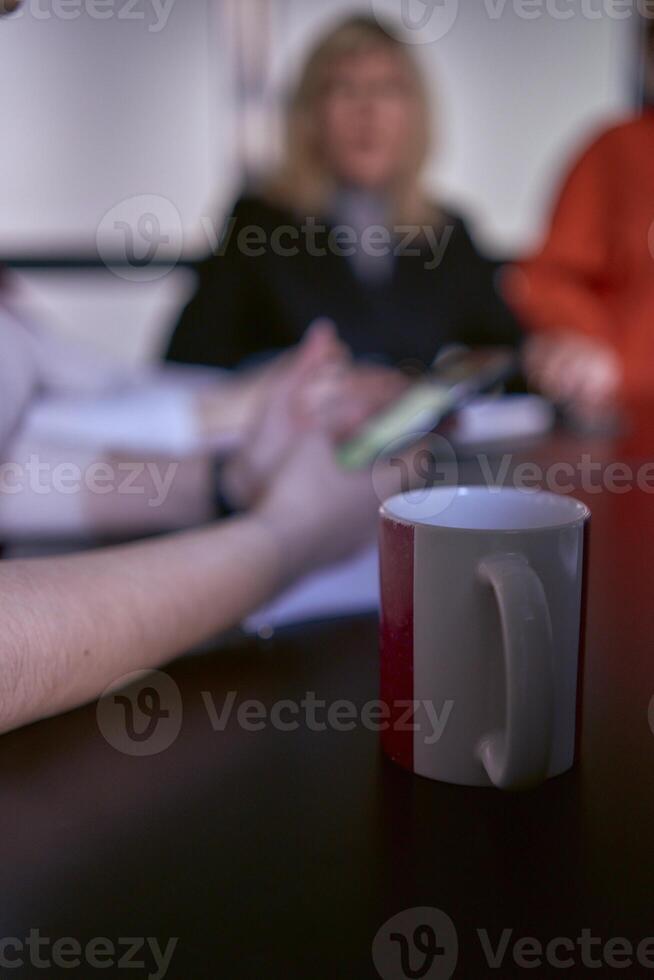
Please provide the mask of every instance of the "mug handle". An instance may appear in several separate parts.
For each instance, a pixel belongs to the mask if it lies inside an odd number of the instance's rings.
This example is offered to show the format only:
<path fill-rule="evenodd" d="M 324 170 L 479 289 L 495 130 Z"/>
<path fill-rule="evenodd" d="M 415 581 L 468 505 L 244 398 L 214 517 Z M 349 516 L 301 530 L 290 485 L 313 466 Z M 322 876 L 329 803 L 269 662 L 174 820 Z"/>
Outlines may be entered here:
<path fill-rule="evenodd" d="M 550 613 L 542 582 L 525 557 L 519 554 L 504 554 L 483 559 L 478 566 L 479 578 L 493 587 L 499 608 L 503 639 L 506 687 L 506 730 L 482 737 L 477 748 L 479 757 L 492 783 L 498 788 L 512 790 L 537 785 L 546 779 L 549 764 L 553 732 L 554 685 L 553 676 L 553 645 Z"/>

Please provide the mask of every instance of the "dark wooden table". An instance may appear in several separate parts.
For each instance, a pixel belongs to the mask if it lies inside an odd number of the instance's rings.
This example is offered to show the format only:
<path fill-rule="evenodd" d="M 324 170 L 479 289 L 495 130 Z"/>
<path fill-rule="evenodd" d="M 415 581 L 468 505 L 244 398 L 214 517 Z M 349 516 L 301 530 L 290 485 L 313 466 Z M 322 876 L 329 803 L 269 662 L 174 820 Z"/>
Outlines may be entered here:
<path fill-rule="evenodd" d="M 328 705 L 345 698 L 359 708 L 377 697 L 377 637 L 374 617 L 287 629 L 268 641 L 250 639 L 211 654 L 181 660 L 166 671 L 178 686 L 184 711 L 180 734 L 166 751 L 140 758 L 121 753 L 103 738 L 92 706 L 1 739 L 0 933 L 5 937 L 73 937 L 82 944 L 94 938 L 156 937 L 162 948 L 172 936 L 179 941 L 167 976 L 175 980 L 287 978 L 377 978 L 371 954 L 374 937 L 389 917 L 409 908 L 434 907 L 449 915 L 458 934 L 459 954 L 455 977 L 577 976 L 593 972 L 575 946 L 573 967 L 562 971 L 546 961 L 529 971 L 513 962 L 513 943 L 525 936 L 547 943 L 561 936 L 575 942 L 586 928 L 596 940 L 591 953 L 607 974 L 634 977 L 650 976 L 650 966 L 613 967 L 607 964 L 604 943 L 623 937 L 635 945 L 654 934 L 654 738 L 647 714 L 654 691 L 654 493 L 633 489 L 623 492 L 579 493 L 593 509 L 582 759 L 578 769 L 524 796 L 454 787 L 412 777 L 381 757 L 377 734 L 358 722 L 352 731 L 312 731 L 303 721 L 297 731 L 245 731 L 232 716 L 224 731 L 214 731 L 206 702 L 220 709 L 229 692 L 236 692 L 236 706 L 254 698 L 269 708 L 283 698 L 299 703 L 310 692 Z M 614 447 L 551 442 L 524 457 L 549 462 L 586 453 L 641 465 L 647 454 Z M 154 969 L 38 969 L 29 962 L 0 976 L 147 976 Z M 502 968 L 490 969 L 477 930 L 486 930 L 493 947 L 512 929 Z M 437 957 L 428 979 L 451 976 Z M 621 947 L 614 944 L 609 961 L 618 962 Z"/>

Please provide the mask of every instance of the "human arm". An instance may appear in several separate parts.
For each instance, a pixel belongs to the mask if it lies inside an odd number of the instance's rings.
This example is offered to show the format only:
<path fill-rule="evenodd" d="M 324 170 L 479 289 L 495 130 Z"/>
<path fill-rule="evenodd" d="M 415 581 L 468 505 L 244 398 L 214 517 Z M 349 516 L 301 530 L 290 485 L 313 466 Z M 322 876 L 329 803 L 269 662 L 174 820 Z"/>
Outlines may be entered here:
<path fill-rule="evenodd" d="M 313 333 L 302 346 L 270 403 L 246 453 L 258 457 L 276 439 L 274 450 L 254 467 L 259 481 L 250 516 L 164 539 L 75 557 L 0 564 L 0 730 L 7 730 L 91 699 L 126 673 L 163 663 L 197 643 L 235 625 L 280 590 L 322 564 L 338 561 L 365 544 L 373 536 L 380 497 L 394 490 L 399 476 L 393 467 L 375 472 L 374 485 L 370 472 L 346 473 L 337 465 L 329 438 L 294 413 L 297 395 L 332 342 L 324 328 Z"/>
<path fill-rule="evenodd" d="M 531 331 L 545 334 L 574 333 L 596 341 L 612 341 L 614 326 L 606 305 L 602 300 L 602 291 L 610 278 L 611 262 L 612 219 L 618 202 L 614 198 L 612 173 L 611 137 L 606 135 L 593 143 L 575 164 L 565 180 L 554 207 L 549 229 L 544 244 L 538 253 L 509 270 L 504 282 L 506 295 Z"/>
<path fill-rule="evenodd" d="M 159 540 L 77 556 L 33 561 L 0 563 L 0 732 L 74 707 L 99 695 L 110 684 L 131 671 L 155 667 L 208 638 L 239 624 L 244 617 L 303 574 L 356 550 L 373 533 L 378 502 L 369 474 L 345 474 L 337 468 L 327 441 L 319 435 L 308 435 L 291 455 L 260 506 L 250 516 Z"/>
<path fill-rule="evenodd" d="M 274 539 L 263 525 L 248 519 L 221 527 L 178 535 L 169 539 L 72 557 L 0 564 L 0 657 L 0 730 L 4 731 L 68 709 L 96 697 L 107 685 L 129 671 L 154 667 L 201 640 L 238 622 L 240 616 L 269 596 L 279 575 Z"/>
<path fill-rule="evenodd" d="M 575 165 L 565 182 L 554 211 L 546 242 L 537 255 L 508 271 L 504 281 L 506 295 L 533 335 L 525 347 L 525 362 L 529 380 L 556 402 L 573 406 L 583 414 L 594 413 L 609 405 L 616 399 L 623 380 L 614 323 L 603 295 L 611 278 L 612 221 L 616 210 L 611 172 L 617 164 L 612 161 L 612 136 L 606 135 L 595 142 Z"/>
<path fill-rule="evenodd" d="M 95 453 L 69 450 L 18 439 L 8 445 L 0 471 L 0 540 L 6 544 L 31 542 L 65 542 L 122 539 L 198 526 L 215 517 L 215 468 L 213 460 L 206 456 L 174 457 Z"/>

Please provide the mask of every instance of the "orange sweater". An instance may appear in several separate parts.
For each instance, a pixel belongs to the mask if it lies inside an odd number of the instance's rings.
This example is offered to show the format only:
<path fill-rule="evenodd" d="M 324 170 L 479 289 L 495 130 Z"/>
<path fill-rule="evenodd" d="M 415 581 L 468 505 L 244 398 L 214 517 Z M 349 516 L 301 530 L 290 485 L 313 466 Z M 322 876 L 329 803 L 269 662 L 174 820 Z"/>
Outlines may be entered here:
<path fill-rule="evenodd" d="M 560 196 L 546 243 L 538 255 L 514 268 L 506 279 L 508 297 L 529 329 L 540 331 L 571 330 L 609 342 L 621 356 L 624 372 L 624 393 L 625 397 L 654 395 L 654 111 L 647 111 L 643 116 L 608 130 L 593 143 L 570 173 Z"/>

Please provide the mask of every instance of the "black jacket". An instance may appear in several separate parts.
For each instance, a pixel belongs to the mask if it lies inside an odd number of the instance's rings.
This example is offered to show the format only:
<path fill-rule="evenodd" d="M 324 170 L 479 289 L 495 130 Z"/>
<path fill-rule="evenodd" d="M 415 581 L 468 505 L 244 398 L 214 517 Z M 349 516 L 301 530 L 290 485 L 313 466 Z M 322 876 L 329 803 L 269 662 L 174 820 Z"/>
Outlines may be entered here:
<path fill-rule="evenodd" d="M 450 237 L 438 268 L 425 268 L 434 261 L 434 248 L 426 240 L 416 241 L 394 242 L 400 253 L 396 259 L 392 278 L 374 286 L 363 282 L 355 275 L 350 259 L 328 247 L 329 229 L 314 229 L 311 239 L 301 231 L 302 220 L 255 197 L 242 197 L 227 222 L 221 247 L 198 267 L 199 283 L 195 296 L 184 311 L 172 337 L 166 357 L 176 362 L 231 367 L 258 356 L 296 344 L 312 321 L 319 317 L 331 318 L 355 354 L 403 366 L 429 366 L 442 345 L 457 342 L 473 345 L 518 343 L 519 331 L 516 321 L 496 291 L 497 265 L 482 256 L 474 245 L 462 219 L 447 216 L 445 226 Z M 273 233 L 286 229 L 275 247 L 271 244 Z M 295 249 L 293 256 L 280 254 L 281 249 Z M 439 243 L 444 229 L 434 229 Z M 406 254 L 418 248 L 421 254 Z"/>

